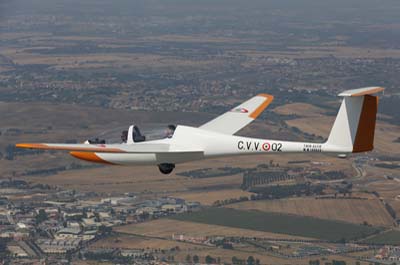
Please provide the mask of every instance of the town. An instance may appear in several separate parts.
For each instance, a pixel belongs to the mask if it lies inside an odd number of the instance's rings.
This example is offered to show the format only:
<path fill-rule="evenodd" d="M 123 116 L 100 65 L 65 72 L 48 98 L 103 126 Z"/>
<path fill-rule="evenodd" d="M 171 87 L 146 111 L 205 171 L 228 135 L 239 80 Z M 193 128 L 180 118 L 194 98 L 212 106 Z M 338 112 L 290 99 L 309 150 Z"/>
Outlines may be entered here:
<path fill-rule="evenodd" d="M 99 198 L 95 193 L 82 193 L 71 190 L 62 190 L 43 185 L 31 185 L 24 181 L 18 180 L 1 180 L 0 185 L 1 200 L 0 205 L 0 237 L 3 241 L 3 252 L 6 248 L 14 258 L 40 258 L 53 255 L 67 257 L 78 252 L 82 254 L 91 243 L 111 233 L 112 227 L 127 224 L 138 223 L 171 215 L 185 212 L 198 210 L 202 206 L 196 202 L 188 202 L 178 198 L 166 197 L 150 200 L 139 198 L 133 194 L 127 194 L 122 197 Z M 151 260 L 143 250 L 138 256 Z"/>

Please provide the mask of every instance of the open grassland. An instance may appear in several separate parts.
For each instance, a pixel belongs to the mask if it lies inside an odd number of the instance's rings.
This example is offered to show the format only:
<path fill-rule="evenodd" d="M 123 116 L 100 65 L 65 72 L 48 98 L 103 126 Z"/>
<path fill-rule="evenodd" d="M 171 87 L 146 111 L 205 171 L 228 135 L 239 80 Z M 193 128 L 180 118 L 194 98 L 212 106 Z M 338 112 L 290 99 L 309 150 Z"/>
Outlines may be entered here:
<path fill-rule="evenodd" d="M 307 216 L 324 219 L 332 220 L 336 220 L 360 224 L 364 222 L 376 226 L 390 226 L 393 224 L 393 220 L 384 207 L 381 202 L 377 199 L 362 200 L 356 199 L 326 199 L 304 198 L 291 198 L 291 199 L 252 201 L 243 202 L 229 205 L 227 207 L 242 210 L 256 210 L 266 212 L 284 213 L 302 216 Z"/>
<path fill-rule="evenodd" d="M 138 166 L 134 167 L 108 166 L 78 170 L 69 170 L 52 175 L 44 176 L 24 177 L 30 181 L 85 191 L 106 192 L 131 192 L 162 193 L 166 195 L 181 196 L 189 200 L 200 201 L 206 204 L 210 204 L 216 200 L 235 198 L 249 194 L 238 189 L 242 183 L 242 178 L 241 174 L 229 176 L 209 178 L 189 178 L 177 175 L 176 172 L 192 170 L 204 168 L 204 161 L 198 161 L 178 165 L 179 170 L 167 176 L 160 174 L 157 167 L 153 166 Z M 302 155 L 289 155 L 285 156 L 273 155 L 267 156 L 232 157 L 212 159 L 206 161 L 208 167 L 214 167 L 214 168 L 234 165 L 238 167 L 248 168 L 255 167 L 259 164 L 267 163 L 271 160 L 282 165 L 286 165 L 288 161 L 295 160 L 308 159 L 312 158 L 320 162 L 328 161 L 333 163 L 320 168 L 324 170 L 342 169 L 348 172 L 352 171 L 349 161 L 332 158 L 328 156 L 318 157 L 315 155 L 308 156 Z M 51 161 L 59 165 L 63 165 L 77 161 L 66 153 L 60 152 L 53 154 L 48 153 L 29 156 L 22 156 L 13 161 L 0 160 L 0 165 L 4 165 L 4 170 L 8 169 L 11 170 L 18 164 L 21 171 L 43 167 L 44 169 L 47 164 L 46 160 Z M 82 165 L 91 165 L 93 164 L 83 162 Z"/>
<path fill-rule="evenodd" d="M 396 230 L 389 230 L 391 231 L 384 232 L 371 237 L 364 241 L 363 242 L 375 244 L 390 245 L 400 245 L 400 231 Z"/>
<path fill-rule="evenodd" d="M 368 167 L 367 173 L 368 172 L 367 176 L 369 180 L 374 180 L 369 183 L 368 184 L 368 189 L 371 191 L 377 191 L 380 197 L 388 201 L 399 201 L 398 195 L 400 195 L 400 182 L 397 180 L 391 180 L 387 179 L 382 175 L 387 174 L 389 175 L 387 169 L 381 171 L 384 171 L 379 173 L 379 172 L 378 168 L 373 168 L 377 171 L 375 175 Z M 395 175 L 395 174 L 397 173 L 392 174 Z"/>
<path fill-rule="evenodd" d="M 281 265 L 288 264 L 299 264 L 304 265 L 309 264 L 310 258 L 294 259 L 287 259 L 273 256 L 262 250 L 254 248 L 238 247 L 231 250 L 197 244 L 174 241 L 171 237 L 173 233 L 177 235 L 182 234 L 189 236 L 214 236 L 219 235 L 224 236 L 247 237 L 257 237 L 281 239 L 310 239 L 305 238 L 265 232 L 214 225 L 205 224 L 165 219 L 161 219 L 139 224 L 135 224 L 119 227 L 113 229 L 117 234 L 111 237 L 102 239 L 91 245 L 91 249 L 100 248 L 135 249 L 139 248 L 168 249 L 178 246 L 180 250 L 173 253 L 175 257 L 175 261 L 185 262 L 186 256 L 198 255 L 202 264 L 207 254 L 215 258 L 219 257 L 221 262 L 230 263 L 233 256 L 244 259 L 251 255 L 260 260 L 261 264 Z M 354 263 L 356 259 L 339 256 L 328 256 L 326 260 L 343 260 Z"/>
<path fill-rule="evenodd" d="M 374 146 L 375 150 L 384 153 L 388 153 L 392 155 L 398 156 L 400 148 L 400 143 L 398 142 L 393 142 L 399 137 L 400 127 L 400 126 L 378 121 L 376 127 L 374 142 Z"/>
<path fill-rule="evenodd" d="M 182 198 L 189 201 L 195 201 L 199 202 L 204 205 L 212 205 L 215 201 L 220 200 L 228 199 L 231 198 L 250 197 L 253 193 L 241 190 L 242 189 L 224 189 L 226 190 L 207 191 L 203 191 L 183 192 L 173 193 L 170 195 L 177 197 Z"/>
<path fill-rule="evenodd" d="M 171 218 L 178 220 L 197 222 L 201 223 L 221 225 L 230 227 L 250 229 L 254 230 L 315 238 L 332 241 L 338 241 L 343 239 L 348 240 L 352 240 L 359 239 L 378 232 L 380 228 L 358 225 L 349 223 L 326 220 L 314 218 L 283 214 L 246 210 L 238 210 L 226 208 L 211 208 L 198 212 L 177 215 Z"/>
<path fill-rule="evenodd" d="M 165 239 L 160 239 L 152 237 L 128 235 L 124 234 L 118 234 L 113 236 L 99 240 L 90 246 L 90 249 L 94 250 L 98 248 L 115 249 L 136 249 L 140 248 L 161 249 L 166 250 L 168 255 L 173 254 L 175 262 L 186 262 L 186 256 L 188 255 L 192 256 L 197 255 L 200 259 L 200 263 L 205 263 L 205 257 L 209 255 L 215 258 L 219 257 L 222 263 L 231 263 L 234 256 L 240 259 L 246 259 L 251 255 L 255 258 L 260 260 L 260 264 L 272 264 L 276 265 L 291 264 L 309 264 L 309 258 L 287 260 L 287 259 L 272 256 L 264 251 L 253 249 L 236 249 L 231 250 L 191 243 L 186 243 Z M 326 258 L 339 260 L 354 261 L 354 259 L 342 257 L 336 257 L 332 256 Z M 171 249 L 171 248 L 179 247 L 179 251 L 175 251 L 172 253 L 167 252 Z"/>
<path fill-rule="evenodd" d="M 289 103 L 291 104 L 287 104 L 279 106 L 273 109 L 273 111 L 279 114 L 284 115 L 300 115 L 303 117 L 320 117 L 327 111 L 323 109 L 314 105 L 305 103 Z"/>
<path fill-rule="evenodd" d="M 200 69 L 218 65 L 222 65 L 223 61 L 213 60 L 198 60 L 184 59 L 179 57 L 167 56 L 163 56 L 152 54 L 115 52 L 107 54 L 99 52 L 100 53 L 86 54 L 69 54 L 67 55 L 60 53 L 55 56 L 54 54 L 44 54 L 36 53 L 35 50 L 50 50 L 57 47 L 38 46 L 29 50 L 11 48 L 3 50 L 2 54 L 8 57 L 15 63 L 23 65 L 30 64 L 43 64 L 52 65 L 53 69 L 63 70 L 70 69 L 94 69 L 104 67 L 113 67 L 117 68 L 128 67 L 132 69 L 142 69 L 148 67 L 156 68 L 179 67 L 196 67 Z M 125 47 L 123 46 L 117 45 L 116 47 Z"/>
<path fill-rule="evenodd" d="M 144 249 L 148 248 L 157 249 L 169 249 L 177 246 L 182 249 L 191 247 L 191 244 L 170 240 L 154 238 L 140 236 L 136 236 L 123 234 L 117 234 L 103 239 L 95 242 L 94 244 L 90 245 L 90 249 L 102 248 L 106 248 L 106 249 L 110 248 L 127 249 Z"/>
<path fill-rule="evenodd" d="M 234 256 L 240 259 L 245 260 L 250 256 L 252 256 L 256 259 L 260 260 L 260 264 L 267 265 L 290 265 L 294 264 L 299 265 L 309 265 L 311 260 L 321 259 L 321 257 L 317 257 L 296 259 L 290 259 L 278 257 L 266 254 L 264 251 L 259 251 L 255 252 L 253 251 L 228 250 L 220 248 L 196 248 L 195 250 L 189 251 L 183 251 L 178 253 L 175 259 L 185 263 L 185 258 L 187 254 L 192 255 L 196 253 L 200 258 L 201 263 L 205 264 L 205 258 L 208 254 L 213 257 L 218 257 L 221 259 L 221 263 L 228 264 L 232 264 L 232 257 Z M 357 259 L 343 256 L 327 256 L 323 258 L 327 261 L 338 260 L 348 262 L 345 264 L 356 264 Z M 365 262 L 361 262 L 360 265 L 368 265 L 369 263 Z"/>
<path fill-rule="evenodd" d="M 135 167 L 106 167 L 84 170 L 78 172 L 70 171 L 63 172 L 56 175 L 40 177 L 35 177 L 34 182 L 46 183 L 52 185 L 59 185 L 68 188 L 78 189 L 84 191 L 113 192 L 136 192 L 173 194 L 180 191 L 185 191 L 193 189 L 198 190 L 218 190 L 226 188 L 239 187 L 242 181 L 242 177 L 238 175 L 217 178 L 197 179 L 191 179 L 173 174 L 167 176 L 160 174 L 156 166 L 139 166 Z M 192 163 L 181 166 L 188 169 L 200 165 Z"/>
<path fill-rule="evenodd" d="M 286 121 L 287 125 L 291 127 L 295 127 L 301 131 L 318 136 L 323 136 L 321 137 L 327 138 L 328 136 L 334 121 L 334 117 L 325 116 L 321 116 L 317 119 L 317 121 L 315 117 L 311 117 L 299 118 L 291 120 Z"/>
<path fill-rule="evenodd" d="M 323 46 L 305 46 L 301 47 L 287 47 L 294 49 L 290 51 L 267 51 L 241 50 L 237 51 L 237 52 L 252 58 L 257 58 L 269 56 L 280 58 L 305 59 L 318 58 L 333 55 L 336 57 L 345 58 L 388 58 L 386 57 L 400 58 L 400 51 L 397 49 L 374 49 L 354 47 L 339 47 L 329 46 L 331 47 Z M 246 66 L 251 66 L 251 61 L 247 62 L 249 63 L 243 64 Z"/>
<path fill-rule="evenodd" d="M 127 225 L 114 228 L 114 231 L 128 234 L 162 238 L 170 240 L 173 234 L 178 235 L 183 234 L 189 236 L 227 236 L 250 237 L 254 237 L 278 239 L 309 239 L 311 238 L 300 237 L 261 231 L 231 227 L 220 225 L 209 224 L 171 219 L 161 219 L 143 223 Z"/>

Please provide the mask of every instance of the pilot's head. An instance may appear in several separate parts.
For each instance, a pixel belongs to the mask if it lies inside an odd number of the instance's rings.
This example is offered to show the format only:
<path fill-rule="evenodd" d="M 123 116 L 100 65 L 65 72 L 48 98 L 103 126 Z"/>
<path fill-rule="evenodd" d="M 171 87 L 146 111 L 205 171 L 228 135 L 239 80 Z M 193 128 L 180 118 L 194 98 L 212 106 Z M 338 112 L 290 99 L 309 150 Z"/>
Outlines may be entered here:
<path fill-rule="evenodd" d="M 174 125 L 168 125 L 166 131 L 166 136 L 167 138 L 171 138 L 173 135 L 176 128 L 176 126 Z"/>
<path fill-rule="evenodd" d="M 128 131 L 126 130 L 124 130 L 121 135 L 121 138 L 122 142 L 126 143 L 127 141 L 128 135 Z"/>

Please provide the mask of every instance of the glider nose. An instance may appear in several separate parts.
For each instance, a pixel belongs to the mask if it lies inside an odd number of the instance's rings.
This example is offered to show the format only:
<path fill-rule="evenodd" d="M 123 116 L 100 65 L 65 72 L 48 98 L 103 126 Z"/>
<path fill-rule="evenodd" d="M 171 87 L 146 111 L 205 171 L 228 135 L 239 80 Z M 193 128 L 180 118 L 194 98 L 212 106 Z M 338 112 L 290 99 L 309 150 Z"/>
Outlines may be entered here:
<path fill-rule="evenodd" d="M 18 143 L 14 146 L 18 148 L 33 149 L 44 149 L 46 146 L 44 144 L 32 143 Z"/>

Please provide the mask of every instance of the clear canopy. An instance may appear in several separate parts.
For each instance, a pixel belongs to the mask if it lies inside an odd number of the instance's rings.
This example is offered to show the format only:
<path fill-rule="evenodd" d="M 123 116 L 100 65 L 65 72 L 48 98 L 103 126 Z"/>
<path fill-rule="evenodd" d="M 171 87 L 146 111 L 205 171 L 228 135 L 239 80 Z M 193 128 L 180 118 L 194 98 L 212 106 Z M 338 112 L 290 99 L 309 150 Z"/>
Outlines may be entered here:
<path fill-rule="evenodd" d="M 132 132 L 132 139 L 136 142 L 148 141 L 168 138 L 172 137 L 175 129 L 175 125 L 155 124 L 144 124 L 142 125 L 133 125 Z M 94 136 L 89 139 L 89 143 L 98 144 L 104 144 L 126 143 L 128 138 L 129 130 L 129 125 L 127 126 L 122 126 L 113 128 L 102 132 Z"/>

